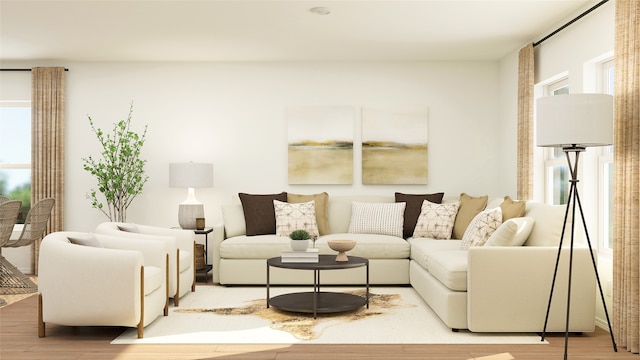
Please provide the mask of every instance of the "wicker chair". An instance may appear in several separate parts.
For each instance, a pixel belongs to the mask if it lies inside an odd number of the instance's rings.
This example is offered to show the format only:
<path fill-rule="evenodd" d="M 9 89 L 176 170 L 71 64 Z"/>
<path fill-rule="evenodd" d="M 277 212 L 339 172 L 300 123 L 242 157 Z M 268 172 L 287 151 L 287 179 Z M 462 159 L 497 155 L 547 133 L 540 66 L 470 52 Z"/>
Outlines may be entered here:
<path fill-rule="evenodd" d="M 55 198 L 45 198 L 35 203 L 29 211 L 26 217 L 22 232 L 16 241 L 9 241 L 1 245 L 4 247 L 18 247 L 30 245 L 43 237 L 48 222 L 55 202 Z"/>
<path fill-rule="evenodd" d="M 5 246 L 6 243 L 8 243 L 14 227 L 16 220 L 18 216 L 21 205 L 21 200 L 8 200 L 0 203 L 0 248 Z"/>

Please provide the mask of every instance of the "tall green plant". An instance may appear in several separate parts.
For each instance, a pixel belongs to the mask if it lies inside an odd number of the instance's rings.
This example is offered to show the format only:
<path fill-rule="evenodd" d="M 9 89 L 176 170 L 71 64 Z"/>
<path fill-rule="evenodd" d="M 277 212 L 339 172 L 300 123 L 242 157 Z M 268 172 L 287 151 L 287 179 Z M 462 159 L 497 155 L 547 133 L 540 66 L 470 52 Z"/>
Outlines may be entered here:
<path fill-rule="evenodd" d="M 148 179 L 144 169 L 147 160 L 140 159 L 141 149 L 145 141 L 147 129 L 147 124 L 144 128 L 144 132 L 140 135 L 130 130 L 133 110 L 133 102 L 126 120 L 122 120 L 114 124 L 112 134 L 105 134 L 100 128 L 96 128 L 91 117 L 87 116 L 91 127 L 102 147 L 101 158 L 95 159 L 91 156 L 82 159 L 84 169 L 92 174 L 98 182 L 98 189 L 92 189 L 88 195 L 93 207 L 98 209 L 112 221 L 126 222 L 126 210 L 132 202 L 142 191 L 144 185 Z M 106 207 L 98 197 L 98 191 L 102 194 L 106 203 Z"/>

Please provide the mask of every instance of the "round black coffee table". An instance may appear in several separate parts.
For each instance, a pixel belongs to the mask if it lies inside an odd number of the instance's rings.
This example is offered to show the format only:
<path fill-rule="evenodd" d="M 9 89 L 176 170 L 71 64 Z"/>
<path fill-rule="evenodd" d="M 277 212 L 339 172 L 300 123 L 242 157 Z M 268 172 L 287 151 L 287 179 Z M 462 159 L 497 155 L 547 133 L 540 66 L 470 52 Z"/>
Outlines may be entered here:
<path fill-rule="evenodd" d="M 316 319 L 318 313 L 331 313 L 355 310 L 363 306 L 369 307 L 369 260 L 365 258 L 353 256 L 349 256 L 349 260 L 344 262 L 335 262 L 336 255 L 319 255 L 319 261 L 316 263 L 299 263 L 289 262 L 283 263 L 281 257 L 275 257 L 267 260 L 267 279 L 266 283 L 267 299 L 267 309 L 271 306 L 284 311 L 307 313 L 312 313 Z M 320 291 L 320 271 L 325 270 L 336 270 L 362 267 L 366 267 L 366 277 L 365 281 L 366 291 L 366 296 L 364 297 L 352 294 L 333 292 L 326 292 Z M 280 295 L 270 298 L 270 267 L 301 270 L 314 270 L 314 283 L 312 292 L 299 292 Z"/>

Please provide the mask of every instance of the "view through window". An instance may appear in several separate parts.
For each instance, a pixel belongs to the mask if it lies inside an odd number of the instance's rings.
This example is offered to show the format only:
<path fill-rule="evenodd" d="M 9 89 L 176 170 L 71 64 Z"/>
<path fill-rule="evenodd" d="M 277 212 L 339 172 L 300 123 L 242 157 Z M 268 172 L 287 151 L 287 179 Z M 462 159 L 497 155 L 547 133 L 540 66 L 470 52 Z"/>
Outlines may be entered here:
<path fill-rule="evenodd" d="M 31 206 L 31 103 L 25 101 L 13 102 L 1 101 L 0 106 L 0 194 L 15 200 L 22 200 L 22 207 L 17 223 L 23 223 L 27 213 Z"/>

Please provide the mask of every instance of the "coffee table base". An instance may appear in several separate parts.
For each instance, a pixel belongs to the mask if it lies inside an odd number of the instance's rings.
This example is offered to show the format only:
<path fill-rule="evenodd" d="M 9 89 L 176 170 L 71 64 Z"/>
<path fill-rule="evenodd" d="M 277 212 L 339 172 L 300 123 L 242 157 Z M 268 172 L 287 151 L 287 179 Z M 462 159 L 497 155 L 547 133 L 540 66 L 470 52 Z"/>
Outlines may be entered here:
<path fill-rule="evenodd" d="M 299 292 L 280 295 L 269 299 L 269 305 L 284 311 L 317 314 L 343 312 L 355 310 L 367 305 L 367 299 L 361 296 L 346 293 L 328 292 Z M 314 295 L 317 295 L 317 300 L 316 307 L 314 310 Z"/>

